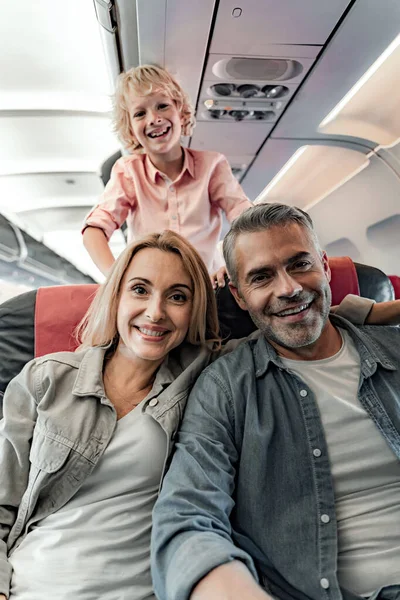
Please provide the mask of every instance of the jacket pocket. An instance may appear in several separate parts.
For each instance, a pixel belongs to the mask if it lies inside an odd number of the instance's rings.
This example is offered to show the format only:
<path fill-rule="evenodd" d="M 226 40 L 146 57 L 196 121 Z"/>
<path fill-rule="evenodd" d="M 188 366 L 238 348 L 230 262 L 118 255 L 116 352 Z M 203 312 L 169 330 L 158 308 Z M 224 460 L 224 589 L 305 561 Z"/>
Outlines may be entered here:
<path fill-rule="evenodd" d="M 65 463 L 71 450 L 71 448 L 65 444 L 47 435 L 36 427 L 34 433 L 30 451 L 30 461 L 33 466 L 40 470 L 50 474 L 59 470 Z"/>

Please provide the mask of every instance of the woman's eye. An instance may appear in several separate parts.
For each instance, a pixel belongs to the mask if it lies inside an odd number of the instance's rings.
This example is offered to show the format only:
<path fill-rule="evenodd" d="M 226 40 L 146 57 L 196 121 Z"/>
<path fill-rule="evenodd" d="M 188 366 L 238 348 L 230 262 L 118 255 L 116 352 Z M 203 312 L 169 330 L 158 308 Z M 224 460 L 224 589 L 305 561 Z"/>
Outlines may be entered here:
<path fill-rule="evenodd" d="M 143 117 L 145 113 L 143 112 L 145 111 L 136 111 L 138 112 L 134 113 L 134 118 L 138 118 Z"/>
<path fill-rule="evenodd" d="M 165 103 L 161 103 L 159 106 L 159 109 L 164 109 L 169 107 L 169 104 Z"/>
<path fill-rule="evenodd" d="M 146 294 L 146 290 L 143 286 L 137 285 L 132 288 L 132 292 L 133 292 L 137 295 L 144 295 Z"/>
<path fill-rule="evenodd" d="M 186 295 L 182 293 L 176 293 L 171 296 L 171 299 L 176 302 L 185 302 L 187 299 Z"/>

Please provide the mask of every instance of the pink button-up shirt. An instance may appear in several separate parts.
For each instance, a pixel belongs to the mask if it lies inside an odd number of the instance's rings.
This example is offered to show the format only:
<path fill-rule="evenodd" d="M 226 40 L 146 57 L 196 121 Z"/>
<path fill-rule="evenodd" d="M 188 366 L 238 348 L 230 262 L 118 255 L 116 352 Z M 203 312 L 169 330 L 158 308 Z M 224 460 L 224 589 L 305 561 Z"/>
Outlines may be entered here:
<path fill-rule="evenodd" d="M 210 273 L 223 265 L 223 259 L 217 248 L 222 226 L 222 210 L 230 222 L 252 205 L 245 195 L 240 185 L 234 177 L 226 158 L 217 152 L 184 149 L 184 162 L 182 170 L 177 179 L 173 182 L 155 167 L 145 154 L 134 154 L 120 158 L 113 167 L 110 180 L 106 186 L 99 203 L 89 214 L 85 220 L 84 227 L 91 226 L 101 228 L 109 239 L 115 229 L 119 228 L 126 219 L 128 230 L 128 242 L 151 232 L 160 232 L 166 229 L 178 232 L 189 240 L 201 255 Z"/>

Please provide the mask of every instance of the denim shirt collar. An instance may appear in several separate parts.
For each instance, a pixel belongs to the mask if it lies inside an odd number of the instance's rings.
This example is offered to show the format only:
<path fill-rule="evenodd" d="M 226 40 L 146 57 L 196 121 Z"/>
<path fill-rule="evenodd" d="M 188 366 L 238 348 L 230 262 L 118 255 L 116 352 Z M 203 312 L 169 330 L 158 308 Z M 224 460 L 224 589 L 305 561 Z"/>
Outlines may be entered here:
<path fill-rule="evenodd" d="M 364 378 L 368 378 L 374 374 L 377 368 L 378 363 L 384 368 L 388 370 L 396 370 L 397 368 L 389 359 L 380 345 L 371 338 L 363 333 L 362 329 L 355 326 L 345 319 L 339 316 L 331 314 L 329 318 L 334 326 L 347 330 L 355 345 L 361 360 L 361 373 Z M 279 356 L 271 344 L 266 340 L 265 336 L 261 335 L 254 347 L 253 352 L 254 356 L 256 377 L 262 377 L 267 371 L 271 363 L 275 364 L 279 368 L 284 368 Z"/>

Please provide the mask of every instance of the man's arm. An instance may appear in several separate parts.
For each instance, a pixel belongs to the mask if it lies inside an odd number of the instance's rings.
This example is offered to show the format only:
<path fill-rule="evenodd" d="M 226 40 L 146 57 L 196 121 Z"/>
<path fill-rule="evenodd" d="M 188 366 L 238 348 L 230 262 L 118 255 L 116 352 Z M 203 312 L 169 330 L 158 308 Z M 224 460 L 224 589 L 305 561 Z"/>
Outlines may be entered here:
<path fill-rule="evenodd" d="M 95 264 L 106 277 L 115 261 L 115 259 L 111 251 L 104 231 L 100 228 L 88 226 L 83 233 L 83 244 Z"/>
<path fill-rule="evenodd" d="M 257 574 L 251 557 L 243 550 L 234 545 L 231 535 L 230 515 L 234 504 L 234 498 L 236 467 L 239 456 L 235 441 L 235 424 L 233 402 L 229 391 L 216 373 L 207 368 L 197 381 L 189 399 L 170 468 L 164 480 L 160 496 L 153 513 L 152 552 L 152 569 L 155 591 L 159 600 L 187 600 L 199 582 L 204 578 L 203 584 L 197 588 L 194 597 L 210 600 L 243 600 L 241 593 L 233 595 L 223 571 L 216 568 L 228 563 L 233 565 L 237 560 L 245 565 L 242 585 L 247 586 L 249 578 L 254 578 L 253 589 L 259 589 L 255 581 Z M 218 590 L 225 588 L 225 596 L 208 591 L 218 583 Z"/>
<path fill-rule="evenodd" d="M 232 600 L 236 599 L 257 600 L 265 600 L 272 598 L 261 589 L 248 569 L 241 561 L 234 561 L 216 568 L 206 575 L 194 589 L 190 596 L 190 600 Z"/>
<path fill-rule="evenodd" d="M 373 325 L 400 325 L 400 300 L 396 300 L 392 301 L 375 303 L 372 308 L 366 320 L 366 324 Z"/>

